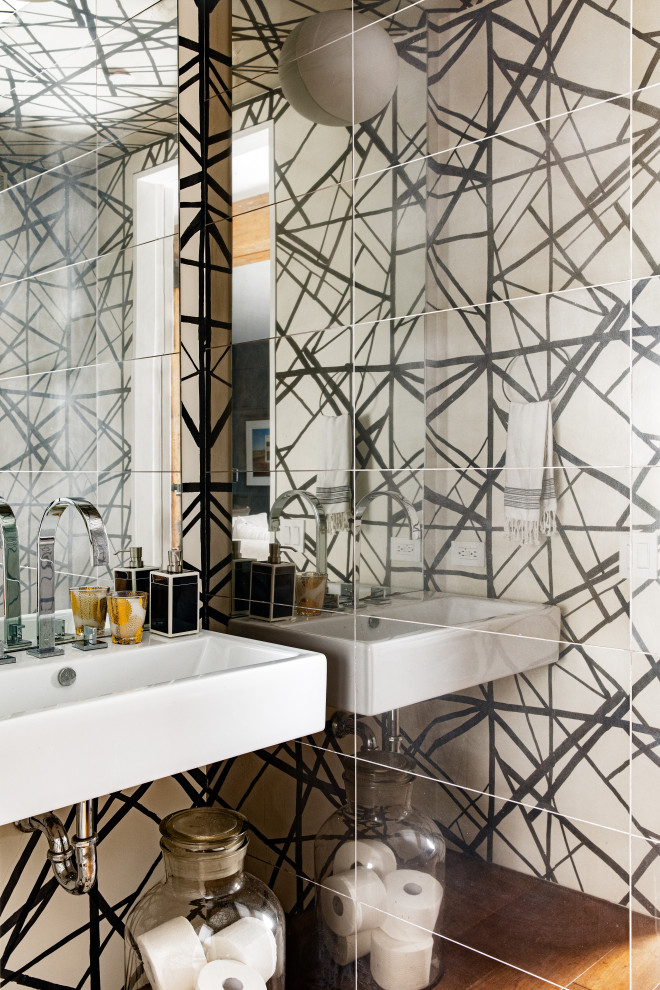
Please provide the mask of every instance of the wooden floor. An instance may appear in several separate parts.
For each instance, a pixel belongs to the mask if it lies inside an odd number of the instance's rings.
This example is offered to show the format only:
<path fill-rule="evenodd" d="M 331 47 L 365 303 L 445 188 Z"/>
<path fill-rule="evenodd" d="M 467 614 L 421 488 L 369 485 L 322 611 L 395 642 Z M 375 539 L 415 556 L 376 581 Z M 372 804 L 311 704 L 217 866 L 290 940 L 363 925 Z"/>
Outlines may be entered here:
<path fill-rule="evenodd" d="M 660 987 L 660 921 L 634 913 L 631 928 L 628 909 L 531 877 L 456 854 L 448 853 L 444 924 L 444 973 L 437 990 L 550 990 L 552 984 L 573 990 L 655 990 Z M 339 967 L 318 958 L 313 911 L 290 921 L 287 958 L 287 990 L 355 990 L 354 967 Z"/>

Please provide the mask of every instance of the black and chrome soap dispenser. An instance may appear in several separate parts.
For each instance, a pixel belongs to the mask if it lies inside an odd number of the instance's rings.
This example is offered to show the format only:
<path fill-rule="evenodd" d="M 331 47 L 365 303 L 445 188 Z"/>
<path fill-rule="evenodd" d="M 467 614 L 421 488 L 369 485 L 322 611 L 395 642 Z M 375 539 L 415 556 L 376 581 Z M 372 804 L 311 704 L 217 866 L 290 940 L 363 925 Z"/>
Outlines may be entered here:
<path fill-rule="evenodd" d="M 127 591 L 138 592 L 150 592 L 150 574 L 158 569 L 157 565 L 144 565 L 142 555 L 142 547 L 136 546 L 131 546 L 126 549 L 115 552 L 117 556 L 129 555 L 128 565 L 119 565 L 114 568 L 114 590 L 121 592 Z M 149 604 L 144 628 L 149 629 Z"/>
<path fill-rule="evenodd" d="M 276 541 L 269 544 L 269 556 L 267 561 L 253 561 L 251 565 L 249 616 L 271 622 L 292 618 L 295 613 L 295 591 L 296 569 L 295 564 L 281 560 L 281 545 Z"/>
<path fill-rule="evenodd" d="M 244 558 L 241 554 L 241 541 L 232 541 L 231 606 L 231 616 L 247 616 L 249 612 L 249 605 L 251 568 L 254 558 Z"/>
<path fill-rule="evenodd" d="M 117 565 L 114 570 L 115 591 L 149 591 L 150 577 L 151 572 L 158 569 L 157 565 L 144 565 L 142 554 L 142 547 L 136 546 L 131 546 L 126 549 L 114 552 L 118 556 L 129 554 L 129 565 Z"/>
<path fill-rule="evenodd" d="M 158 635 L 173 637 L 195 634 L 199 629 L 200 574 L 196 571 L 182 569 L 181 552 L 177 547 L 168 551 L 168 565 L 165 571 L 152 571 L 150 590 L 151 620 L 151 632 Z"/>

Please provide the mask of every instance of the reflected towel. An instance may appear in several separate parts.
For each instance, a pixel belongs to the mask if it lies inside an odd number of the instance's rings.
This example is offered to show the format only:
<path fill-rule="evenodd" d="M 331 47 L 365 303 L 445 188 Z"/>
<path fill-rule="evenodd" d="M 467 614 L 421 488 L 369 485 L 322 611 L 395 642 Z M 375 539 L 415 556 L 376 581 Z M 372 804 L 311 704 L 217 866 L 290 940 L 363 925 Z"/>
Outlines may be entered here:
<path fill-rule="evenodd" d="M 350 414 L 343 414 L 335 417 L 321 415 L 317 417 L 318 429 L 318 446 L 320 466 L 317 479 L 316 495 L 326 511 L 328 532 L 330 534 L 342 531 L 348 531 L 350 526 L 351 500 L 352 434 Z"/>
<path fill-rule="evenodd" d="M 526 403 L 511 402 L 507 436 L 505 486 L 504 494 L 505 538 L 521 544 L 539 544 L 539 534 L 550 536 L 556 531 L 556 515 L 557 505 L 553 469 L 553 448 L 552 415 L 550 403 L 545 401 Z"/>

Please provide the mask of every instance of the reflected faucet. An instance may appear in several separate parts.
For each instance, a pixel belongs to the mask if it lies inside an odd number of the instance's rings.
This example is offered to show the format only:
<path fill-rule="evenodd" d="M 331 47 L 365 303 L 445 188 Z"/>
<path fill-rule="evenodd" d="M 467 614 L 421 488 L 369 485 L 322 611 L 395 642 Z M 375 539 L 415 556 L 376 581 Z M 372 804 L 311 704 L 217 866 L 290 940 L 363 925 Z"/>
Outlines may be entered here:
<path fill-rule="evenodd" d="M 273 504 L 270 513 L 270 529 L 275 534 L 279 531 L 281 515 L 287 504 L 296 497 L 306 500 L 313 510 L 316 522 L 316 569 L 319 574 L 327 574 L 327 517 L 323 506 L 316 496 L 304 490 L 289 490 L 278 497 Z"/>
<path fill-rule="evenodd" d="M 355 509 L 355 527 L 354 550 L 355 559 L 354 570 L 354 599 L 356 606 L 359 600 L 360 544 L 362 518 L 369 505 L 378 497 L 388 497 L 397 503 L 405 512 L 408 520 L 411 540 L 420 540 L 422 535 L 421 526 L 417 512 L 412 504 L 397 492 L 392 490 L 380 490 L 365 495 L 357 503 Z"/>
<path fill-rule="evenodd" d="M 63 654 L 64 650 L 55 648 L 54 614 L 55 610 L 55 536 L 60 518 L 67 507 L 71 506 L 79 512 L 85 524 L 90 541 L 92 552 L 92 562 L 95 567 L 109 564 L 109 550 L 107 534 L 100 513 L 88 500 L 78 497 L 64 497 L 55 500 L 47 507 L 41 521 L 38 536 L 37 582 L 38 586 L 38 647 L 28 651 L 31 655 L 42 658 Z"/>
<path fill-rule="evenodd" d="M 14 646 L 23 645 L 21 634 L 22 625 L 21 617 L 20 569 L 18 532 L 14 512 L 4 498 L 0 497 L 0 552 L 2 556 L 5 624 L 5 636 L 3 645 Z"/>

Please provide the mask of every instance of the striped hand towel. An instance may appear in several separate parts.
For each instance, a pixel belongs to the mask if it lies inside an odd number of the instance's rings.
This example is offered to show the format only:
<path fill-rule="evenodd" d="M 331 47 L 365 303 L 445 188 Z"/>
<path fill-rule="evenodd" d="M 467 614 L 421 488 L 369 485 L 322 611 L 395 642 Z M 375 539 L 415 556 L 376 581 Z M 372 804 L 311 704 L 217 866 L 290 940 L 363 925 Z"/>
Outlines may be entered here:
<path fill-rule="evenodd" d="M 539 544 L 539 535 L 550 536 L 556 531 L 556 515 L 557 505 L 553 469 L 553 448 L 552 415 L 550 403 L 546 401 L 523 403 L 511 402 L 507 435 L 505 486 L 504 495 L 505 538 L 520 544 Z"/>
<path fill-rule="evenodd" d="M 348 531 L 350 527 L 351 501 L 352 434 L 350 414 L 343 414 L 335 417 L 321 415 L 317 417 L 318 429 L 318 447 L 320 468 L 317 479 L 316 495 L 326 511 L 328 533 Z"/>

